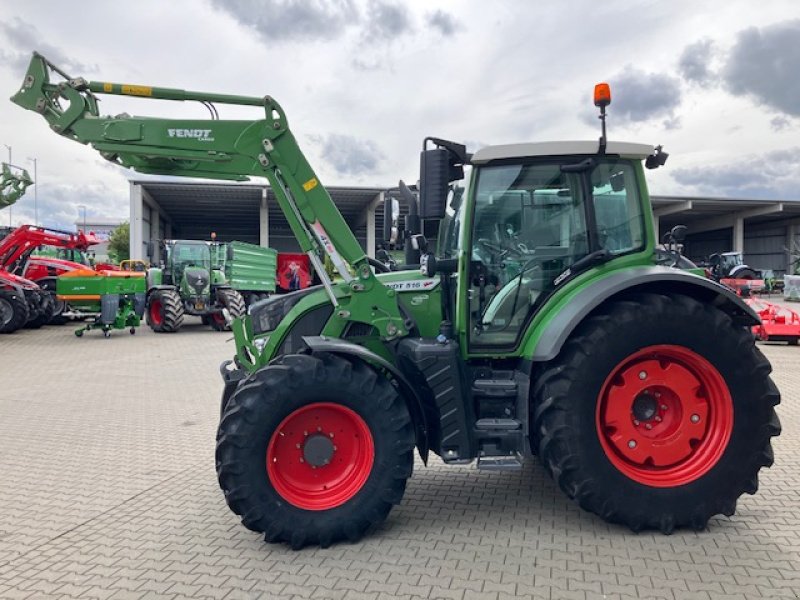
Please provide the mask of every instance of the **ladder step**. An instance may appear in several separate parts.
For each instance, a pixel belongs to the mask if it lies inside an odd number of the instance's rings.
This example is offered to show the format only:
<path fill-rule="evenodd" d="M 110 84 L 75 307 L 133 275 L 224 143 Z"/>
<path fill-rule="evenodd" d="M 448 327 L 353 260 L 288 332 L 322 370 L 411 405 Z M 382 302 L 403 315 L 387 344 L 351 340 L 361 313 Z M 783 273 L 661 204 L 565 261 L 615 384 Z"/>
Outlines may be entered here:
<path fill-rule="evenodd" d="M 477 468 L 483 470 L 505 471 L 518 470 L 522 468 L 523 464 L 522 457 L 516 453 L 515 454 L 502 456 L 482 456 L 478 458 L 477 464 Z"/>
<path fill-rule="evenodd" d="M 514 380 L 506 379 L 477 379 L 473 381 L 472 391 L 477 395 L 488 397 L 515 397 L 517 393 L 517 385 Z"/>
<path fill-rule="evenodd" d="M 521 428 L 522 424 L 521 422 L 515 419 L 499 418 L 483 418 L 475 421 L 475 429 L 481 431 L 513 431 Z"/>

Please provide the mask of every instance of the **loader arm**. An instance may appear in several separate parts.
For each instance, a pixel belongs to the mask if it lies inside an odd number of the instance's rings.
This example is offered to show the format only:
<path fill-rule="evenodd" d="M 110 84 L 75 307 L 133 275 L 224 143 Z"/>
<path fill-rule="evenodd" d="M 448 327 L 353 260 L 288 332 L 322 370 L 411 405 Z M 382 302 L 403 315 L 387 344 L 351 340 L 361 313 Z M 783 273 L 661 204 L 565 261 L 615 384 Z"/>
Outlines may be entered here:
<path fill-rule="evenodd" d="M 243 181 L 252 176 L 265 176 L 301 248 L 310 258 L 336 309 L 325 333 L 339 336 L 349 320 L 375 325 L 383 339 L 388 340 L 408 333 L 394 291 L 381 284 L 370 268 L 368 258 L 296 142 L 282 107 L 270 96 L 254 97 L 196 92 L 170 88 L 91 81 L 70 77 L 39 54 L 34 53 L 21 88 L 11 99 L 18 105 L 41 114 L 57 134 L 94 147 L 107 160 L 142 173 Z M 100 116 L 98 94 L 122 95 L 148 99 L 202 102 L 210 108 L 212 119 L 168 119 L 122 115 Z M 216 110 L 211 103 L 262 107 L 266 117 L 258 120 L 223 120 L 216 118 Z M 326 252 L 345 282 L 334 287 L 321 264 L 320 251 Z"/>
<path fill-rule="evenodd" d="M 22 225 L 0 241 L 0 268 L 8 268 L 20 259 L 25 257 L 40 246 L 49 246 L 86 251 L 90 246 L 100 244 L 101 240 L 94 235 L 83 232 L 72 232 L 49 228 L 29 225 Z"/>

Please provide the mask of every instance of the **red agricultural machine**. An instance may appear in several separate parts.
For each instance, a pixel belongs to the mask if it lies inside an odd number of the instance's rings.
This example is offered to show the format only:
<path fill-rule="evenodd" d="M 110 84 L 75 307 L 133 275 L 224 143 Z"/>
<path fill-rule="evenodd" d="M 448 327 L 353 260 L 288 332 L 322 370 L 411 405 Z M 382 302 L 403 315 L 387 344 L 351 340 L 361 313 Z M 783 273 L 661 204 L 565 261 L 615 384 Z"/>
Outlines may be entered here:
<path fill-rule="evenodd" d="M 761 323 L 753 327 L 753 332 L 759 341 L 784 341 L 791 345 L 800 345 L 800 314 L 786 307 L 756 299 L 746 299 L 747 304 L 760 316 Z"/>
<path fill-rule="evenodd" d="M 49 298 L 47 302 L 53 304 L 48 321 L 42 322 L 63 323 L 66 319 L 68 304 L 55 300 L 56 280 L 58 276 L 71 271 L 87 269 L 88 261 L 85 254 L 88 248 L 101 242 L 93 233 L 75 232 L 23 224 L 0 241 L 0 268 L 14 274 L 32 281 L 48 293 Z M 43 256 L 34 254 L 36 250 L 47 246 L 64 251 L 62 257 Z M 94 266 L 95 270 L 117 269 L 111 265 L 102 264 Z"/>
<path fill-rule="evenodd" d="M 11 333 L 24 326 L 35 328 L 39 327 L 49 320 L 53 304 L 50 297 L 42 292 L 37 284 L 22 277 L 8 272 L 0 264 L 0 333 Z M 26 170 L 3 162 L 0 174 L 0 208 L 11 206 L 21 197 L 33 182 Z"/>

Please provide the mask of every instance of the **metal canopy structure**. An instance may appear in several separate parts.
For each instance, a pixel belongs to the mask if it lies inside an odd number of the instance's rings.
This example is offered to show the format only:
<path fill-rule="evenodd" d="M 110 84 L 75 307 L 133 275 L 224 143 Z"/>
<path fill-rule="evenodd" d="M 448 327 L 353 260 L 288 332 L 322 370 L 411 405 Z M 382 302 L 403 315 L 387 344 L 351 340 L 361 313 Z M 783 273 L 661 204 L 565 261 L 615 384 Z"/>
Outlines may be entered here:
<path fill-rule="evenodd" d="M 734 227 L 736 220 L 741 219 L 750 224 L 776 222 L 800 218 L 800 200 L 739 199 L 731 198 L 684 197 L 652 196 L 654 215 L 659 219 L 662 230 L 677 224 L 686 225 L 692 234 Z"/>
<path fill-rule="evenodd" d="M 653 196 L 652 203 L 657 225 L 662 235 L 672 227 L 679 224 L 688 226 L 688 234 L 684 247 L 685 254 L 694 261 L 702 261 L 711 254 L 734 250 L 743 252 L 746 263 L 760 270 L 769 269 L 778 274 L 786 273 L 792 261 L 790 250 L 796 246 L 797 236 L 800 231 L 800 200 L 783 200 L 726 198 Z"/>
<path fill-rule="evenodd" d="M 237 240 L 268 246 L 284 252 L 300 251 L 298 246 L 269 186 L 264 185 L 153 180 L 131 180 L 131 251 L 146 258 L 148 241 L 162 238 L 209 239 L 213 231 L 219 241 Z M 376 220 L 382 217 L 382 190 L 378 188 L 346 187 L 328 187 L 330 194 L 345 219 L 369 254 L 374 254 Z"/>

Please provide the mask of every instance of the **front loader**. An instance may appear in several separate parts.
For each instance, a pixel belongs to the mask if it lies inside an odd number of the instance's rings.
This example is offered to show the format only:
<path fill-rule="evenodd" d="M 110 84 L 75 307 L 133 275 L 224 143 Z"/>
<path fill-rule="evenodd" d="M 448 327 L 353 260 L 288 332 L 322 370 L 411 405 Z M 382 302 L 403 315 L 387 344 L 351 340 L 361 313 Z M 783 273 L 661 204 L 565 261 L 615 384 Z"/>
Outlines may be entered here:
<path fill-rule="evenodd" d="M 147 173 L 240 180 L 252 175 L 267 177 L 290 226 L 323 285 L 257 302 L 233 326 L 237 355 L 221 367 L 224 389 L 216 452 L 217 475 L 227 502 L 247 527 L 296 548 L 358 539 L 400 502 L 413 468 L 415 446 L 425 463 L 432 451 L 448 464 L 476 462 L 480 469 L 510 470 L 535 454 L 567 495 L 607 521 L 670 533 L 676 527 L 704 528 L 712 515 L 734 513 L 739 495 L 757 491 L 759 470 L 773 461 L 770 439 L 781 431 L 774 408 L 781 396 L 769 377 L 770 365 L 756 347 L 750 329 L 759 319 L 737 296 L 714 282 L 656 263 L 655 234 L 644 168 L 662 166 L 667 156 L 659 147 L 606 140 L 605 115 L 611 92 L 603 84 L 595 91 L 604 129 L 599 141 L 532 143 L 488 147 L 469 155 L 463 145 L 428 137 L 422 149 L 419 218 L 441 222 L 436 245 L 417 234 L 412 245 L 420 251 L 420 271 L 383 272 L 387 267 L 367 257 L 298 146 L 281 107 L 272 97 L 256 98 L 72 79 L 36 54 L 14 102 L 42 114 L 55 132 L 91 146 L 112 162 Z M 195 120 L 100 116 L 98 94 L 254 106 L 264 111 L 264 117 L 253 121 Z M 331 281 L 320 256 L 334 265 L 342 281 Z"/>

